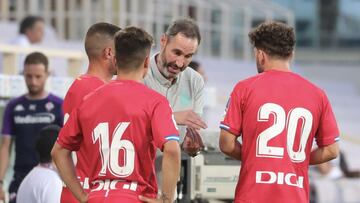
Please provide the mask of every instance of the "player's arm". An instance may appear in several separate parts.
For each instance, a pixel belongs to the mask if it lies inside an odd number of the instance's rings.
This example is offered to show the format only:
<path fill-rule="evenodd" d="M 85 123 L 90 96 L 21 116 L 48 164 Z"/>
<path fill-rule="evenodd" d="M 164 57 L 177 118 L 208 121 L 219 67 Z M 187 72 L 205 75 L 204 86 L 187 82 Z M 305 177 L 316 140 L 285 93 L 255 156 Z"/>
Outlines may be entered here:
<path fill-rule="evenodd" d="M 71 151 L 63 147 L 57 143 L 55 143 L 51 153 L 53 160 L 55 163 L 62 179 L 66 185 L 77 199 L 81 202 L 87 202 L 87 196 L 76 176 L 74 164 L 71 155 Z"/>
<path fill-rule="evenodd" d="M 319 147 L 312 151 L 310 155 L 310 165 L 314 165 L 323 163 L 331 160 L 336 158 L 339 154 L 339 146 L 337 142 L 336 143 L 322 147 Z"/>
<path fill-rule="evenodd" d="M 172 203 L 174 199 L 174 194 L 176 187 L 177 182 L 179 178 L 180 172 L 180 156 L 181 154 L 179 145 L 177 141 L 169 141 L 164 144 L 163 152 L 162 167 L 162 178 L 163 176 L 161 192 L 162 190 L 162 192 L 159 198 L 157 199 L 153 199 L 142 196 L 139 196 L 139 199 L 145 202 L 152 203 Z"/>
<path fill-rule="evenodd" d="M 241 161 L 241 145 L 237 140 L 237 136 L 223 129 L 221 129 L 220 133 L 219 146 L 221 151 L 225 154 L 233 158 Z"/>
<path fill-rule="evenodd" d="M 5 136 L 2 136 L 0 148 L 0 181 L 1 179 L 0 188 L 0 200 L 4 200 L 5 198 L 5 192 L 3 188 L 3 182 L 7 169 L 9 165 L 9 160 L 12 142 L 12 137 L 7 135 L 3 135 Z"/>
<path fill-rule="evenodd" d="M 167 200 L 163 202 L 165 202 L 174 200 L 174 194 L 176 187 L 177 182 L 179 178 L 180 172 L 180 158 L 181 152 L 179 144 L 177 141 L 169 141 L 164 144 L 163 154 L 162 167 L 162 178 L 163 176 L 162 185 L 162 190 L 161 188 L 162 193 L 161 196 L 162 200 Z"/>

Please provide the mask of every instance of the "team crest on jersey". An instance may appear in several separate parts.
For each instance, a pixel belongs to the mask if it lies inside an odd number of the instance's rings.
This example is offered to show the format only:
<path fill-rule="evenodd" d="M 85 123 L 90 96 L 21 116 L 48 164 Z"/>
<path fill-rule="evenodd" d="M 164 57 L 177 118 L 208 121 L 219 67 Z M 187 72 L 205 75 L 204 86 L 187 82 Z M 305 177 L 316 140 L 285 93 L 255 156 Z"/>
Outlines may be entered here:
<path fill-rule="evenodd" d="M 19 104 L 15 106 L 17 107 L 14 108 L 14 111 L 24 111 L 25 109 L 23 105 Z"/>
<path fill-rule="evenodd" d="M 52 111 L 50 110 L 54 109 L 54 104 L 51 102 L 47 102 L 45 105 L 45 107 L 47 111 Z"/>
<path fill-rule="evenodd" d="M 36 111 L 36 105 L 34 104 L 30 104 L 29 106 L 29 110 L 32 111 Z"/>

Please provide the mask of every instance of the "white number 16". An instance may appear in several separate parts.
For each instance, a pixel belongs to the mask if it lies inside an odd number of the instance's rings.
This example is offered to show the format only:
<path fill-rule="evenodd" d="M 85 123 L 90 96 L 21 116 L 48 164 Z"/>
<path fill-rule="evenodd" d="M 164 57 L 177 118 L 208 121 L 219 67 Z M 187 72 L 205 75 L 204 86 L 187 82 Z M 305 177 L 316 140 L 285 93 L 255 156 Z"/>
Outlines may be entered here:
<path fill-rule="evenodd" d="M 101 157 L 102 165 L 101 169 L 99 173 L 100 176 L 105 176 L 108 169 L 114 176 L 121 177 L 126 177 L 132 174 L 134 167 L 135 152 L 133 143 L 128 140 L 121 140 L 123 134 L 130 123 L 128 122 L 119 122 L 113 133 L 113 138 L 110 146 L 109 139 L 109 125 L 106 121 L 97 125 L 93 131 L 92 137 L 94 145 L 99 140 L 99 149 Z M 119 158 L 120 150 L 124 151 L 122 159 L 124 161 L 123 167 L 119 165 Z"/>
<path fill-rule="evenodd" d="M 313 117 L 310 111 L 304 108 L 295 108 L 291 110 L 287 116 L 284 109 L 280 105 L 272 103 L 267 103 L 260 107 L 258 114 L 258 122 L 265 122 L 269 121 L 269 116 L 272 114 L 274 117 L 274 124 L 259 134 L 257 138 L 256 155 L 260 157 L 283 158 L 284 154 L 284 148 L 280 147 L 268 146 L 268 141 L 281 134 L 286 126 L 287 134 L 287 151 L 290 158 L 293 162 L 303 162 L 306 158 L 305 148 L 311 131 L 313 121 Z M 293 148 L 299 119 L 301 119 L 302 123 L 300 131 L 300 142 L 299 146 L 298 151 L 294 151 Z"/>

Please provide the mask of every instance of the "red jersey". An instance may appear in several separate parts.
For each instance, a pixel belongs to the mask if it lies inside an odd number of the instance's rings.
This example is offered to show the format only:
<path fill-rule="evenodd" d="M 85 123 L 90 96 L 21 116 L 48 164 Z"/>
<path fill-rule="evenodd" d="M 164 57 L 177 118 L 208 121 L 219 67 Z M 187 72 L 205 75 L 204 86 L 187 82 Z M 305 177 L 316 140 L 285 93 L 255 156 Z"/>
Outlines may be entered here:
<path fill-rule="evenodd" d="M 80 157 L 78 161 L 82 161 L 87 164 L 83 165 L 85 173 L 89 175 L 90 195 L 90 199 L 108 196 L 111 198 L 122 195 L 133 196 L 136 201 L 139 194 L 154 198 L 157 196 L 157 188 L 154 163 L 156 148 L 162 149 L 165 142 L 172 140 L 180 140 L 177 131 L 170 106 L 166 98 L 138 82 L 126 80 L 117 80 L 110 83 L 99 88 L 87 96 L 81 105 L 73 111 L 68 121 L 61 131 L 57 142 L 63 147 L 69 150 L 74 151 L 81 149 L 88 156 Z"/>
<path fill-rule="evenodd" d="M 63 105 L 64 119 L 64 123 L 66 122 L 70 114 L 74 109 L 80 105 L 84 97 L 88 94 L 104 84 L 106 84 L 97 77 L 85 74 L 79 77 L 73 82 L 66 95 L 64 101 Z M 88 175 L 84 174 L 82 165 L 86 164 L 81 161 L 77 161 L 79 157 L 87 156 L 80 150 L 76 152 L 76 157 L 74 157 L 76 172 L 77 175 L 85 190 L 88 191 L 89 187 L 88 180 Z M 61 203 L 77 203 L 78 201 L 66 187 L 63 188 L 61 195 Z M 83 158 L 79 158 L 79 160 L 84 160 Z"/>
<path fill-rule="evenodd" d="M 224 120 L 221 123 L 220 127 L 235 135 L 242 137 L 242 150 L 241 158 L 242 164 L 238 183 L 236 188 L 235 203 L 249 202 L 254 203 L 270 202 L 277 203 L 298 203 L 309 202 L 308 166 L 314 137 L 319 147 L 333 144 L 339 137 L 339 132 L 331 106 L 324 92 L 314 85 L 295 73 L 279 71 L 267 71 L 240 82 L 235 86 L 228 103 Z"/>
<path fill-rule="evenodd" d="M 86 74 L 79 76 L 72 84 L 69 89 L 64 99 L 63 108 L 63 110 L 64 114 L 68 114 L 67 119 L 68 117 L 72 111 L 74 109 L 80 105 L 84 97 L 92 91 L 99 87 L 105 83 L 97 77 Z M 64 120 L 65 120 L 66 123 L 66 117 Z"/>

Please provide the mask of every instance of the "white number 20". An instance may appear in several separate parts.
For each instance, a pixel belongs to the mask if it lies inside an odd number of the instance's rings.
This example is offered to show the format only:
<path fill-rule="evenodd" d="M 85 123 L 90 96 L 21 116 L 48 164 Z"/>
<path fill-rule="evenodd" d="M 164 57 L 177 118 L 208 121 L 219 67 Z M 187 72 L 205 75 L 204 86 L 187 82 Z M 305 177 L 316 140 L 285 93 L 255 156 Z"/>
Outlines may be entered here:
<path fill-rule="evenodd" d="M 295 108 L 291 110 L 287 116 L 284 109 L 279 105 L 272 103 L 267 103 L 260 107 L 258 114 L 258 122 L 267 122 L 271 113 L 274 117 L 274 124 L 259 134 L 257 138 L 257 146 L 256 155 L 260 157 L 283 158 L 284 154 L 284 148 L 280 147 L 268 146 L 268 141 L 281 134 L 286 126 L 287 134 L 287 151 L 290 158 L 293 162 L 303 162 L 306 158 L 305 148 L 311 131 L 313 121 L 313 117 L 310 111 L 304 108 Z M 294 151 L 293 148 L 299 119 L 303 120 L 300 132 L 300 142 L 299 146 L 298 151 Z"/>
<path fill-rule="evenodd" d="M 99 149 L 101 157 L 102 165 L 101 169 L 99 173 L 100 176 L 105 176 L 108 168 L 113 176 L 122 177 L 126 177 L 132 174 L 134 168 L 134 164 L 135 154 L 134 145 L 128 140 L 121 140 L 123 134 L 130 123 L 128 122 L 120 122 L 115 129 L 112 137 L 113 137 L 111 145 L 110 146 L 109 139 L 109 125 L 106 121 L 97 125 L 93 131 L 92 136 L 93 141 L 94 145 L 99 140 Z M 123 150 L 123 158 L 124 162 L 123 166 L 119 166 L 119 158 L 120 150 Z"/>

